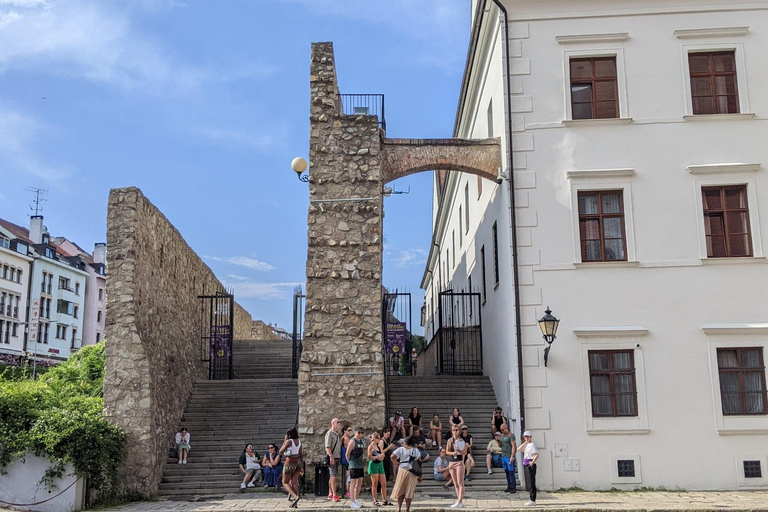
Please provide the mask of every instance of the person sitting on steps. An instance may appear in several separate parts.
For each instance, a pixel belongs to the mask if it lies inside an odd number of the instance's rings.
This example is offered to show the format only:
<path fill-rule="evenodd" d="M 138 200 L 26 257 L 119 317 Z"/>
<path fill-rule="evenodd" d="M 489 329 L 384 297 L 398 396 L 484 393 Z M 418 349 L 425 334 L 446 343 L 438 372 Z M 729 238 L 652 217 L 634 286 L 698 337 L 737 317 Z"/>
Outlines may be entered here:
<path fill-rule="evenodd" d="M 239 460 L 239 467 L 244 476 L 240 488 L 242 490 L 249 488 L 255 487 L 254 482 L 257 482 L 260 478 L 262 474 L 259 455 L 253 449 L 253 445 L 250 443 L 245 446 Z"/>
<path fill-rule="evenodd" d="M 178 464 L 186 464 L 187 462 L 188 453 L 190 448 L 190 435 L 185 427 L 182 427 L 175 437 L 176 448 L 178 455 Z"/>

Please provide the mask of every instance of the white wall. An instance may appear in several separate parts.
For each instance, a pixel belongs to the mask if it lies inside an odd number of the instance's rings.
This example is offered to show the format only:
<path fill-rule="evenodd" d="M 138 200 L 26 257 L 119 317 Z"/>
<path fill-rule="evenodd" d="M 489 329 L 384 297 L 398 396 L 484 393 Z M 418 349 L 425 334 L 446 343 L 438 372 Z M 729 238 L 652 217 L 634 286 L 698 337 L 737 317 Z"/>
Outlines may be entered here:
<path fill-rule="evenodd" d="M 524 362 L 526 389 L 526 423 L 542 453 L 538 478 L 540 487 L 629 488 L 640 486 L 697 489 L 768 487 L 768 416 L 722 417 L 715 349 L 720 346 L 762 347 L 768 359 L 768 294 L 763 283 L 768 282 L 764 243 L 768 236 L 767 202 L 768 70 L 763 54 L 768 45 L 768 1 L 745 4 L 710 1 L 507 1 L 512 20 L 510 55 Z M 613 53 L 620 57 L 621 122 L 567 122 L 565 64 L 570 55 L 600 55 Z M 702 184 L 747 184 L 755 258 L 708 260 L 703 244 Z M 705 47 L 736 50 L 741 110 L 744 115 L 691 119 L 685 70 L 686 50 Z M 580 263 L 578 213 L 574 199 L 578 189 L 623 189 L 629 261 L 618 263 Z M 639 415 L 631 418 L 591 418 L 587 351 L 616 348 L 634 351 Z M 504 258 L 508 271 L 483 309 L 485 368 L 503 405 L 505 383 L 515 366 L 510 254 Z M 500 44 L 491 49 L 492 31 L 489 27 L 479 46 L 484 65 L 474 68 L 460 136 L 484 138 L 488 97 L 501 107 L 504 79 Z M 497 220 L 500 234 L 508 232 L 506 192 L 495 186 L 472 211 L 471 242 L 465 245 L 467 270 L 484 242 L 487 250 L 490 226 Z M 548 304 L 562 321 L 546 369 L 543 362 L 544 343 L 536 321 Z M 761 460 L 764 479 L 743 479 L 742 460 Z M 636 478 L 617 478 L 616 459 L 635 459 Z M 744 30 L 709 31 L 695 38 L 676 37 L 675 30 L 748 27 Z M 557 36 L 613 34 L 606 43 L 584 36 L 580 42 L 559 43 Z M 451 197 L 451 220 L 463 198 L 463 177 Z M 499 133 L 506 144 L 504 118 L 498 116 Z M 439 237 L 449 242 L 454 219 Z M 761 166 L 711 166 L 734 163 L 757 164 Z"/>
<path fill-rule="evenodd" d="M 22 272 L 20 281 L 0 278 L 0 291 L 6 294 L 5 310 L 0 313 L 0 320 L 3 320 L 3 327 L 0 333 L 0 352 L 16 355 L 23 354 L 23 347 L 27 307 L 27 301 L 31 258 L 21 254 L 8 248 L 0 247 L 0 271 L 4 265 Z M 18 316 L 14 318 L 12 309 L 11 316 L 7 315 L 7 309 L 10 294 L 18 298 Z M 13 336 L 12 327 L 8 339 L 9 343 L 5 343 L 5 333 L 8 325 L 9 321 L 10 325 L 17 324 L 17 336 Z M 14 299 L 14 306 L 17 300 Z"/>
<path fill-rule="evenodd" d="M 39 483 L 50 463 L 48 459 L 28 454 L 24 458 L 15 460 L 7 469 L 7 473 L 0 478 L 0 499 L 4 502 L 22 507 L 26 510 L 33 510 L 43 512 L 69 512 L 82 509 L 84 497 L 84 479 L 73 476 L 73 467 L 67 466 L 64 476 L 56 482 L 56 486 L 52 488 L 45 487 Z"/>

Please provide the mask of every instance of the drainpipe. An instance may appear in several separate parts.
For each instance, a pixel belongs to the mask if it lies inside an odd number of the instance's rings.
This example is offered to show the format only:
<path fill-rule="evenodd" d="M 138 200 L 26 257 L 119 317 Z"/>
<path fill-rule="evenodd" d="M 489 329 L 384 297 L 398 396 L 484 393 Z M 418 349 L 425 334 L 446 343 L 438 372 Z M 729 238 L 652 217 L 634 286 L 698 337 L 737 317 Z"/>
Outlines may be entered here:
<path fill-rule="evenodd" d="M 506 9 L 499 0 L 491 0 L 503 13 L 504 21 L 505 54 L 506 94 L 508 162 L 508 185 L 510 208 L 511 237 L 515 311 L 515 330 L 517 350 L 520 422 L 520 429 L 521 435 L 525 430 L 524 386 L 523 367 L 520 296 L 518 251 L 516 221 L 516 204 L 514 192 L 513 145 L 513 127 L 511 101 L 511 74 L 510 63 L 508 14 Z"/>

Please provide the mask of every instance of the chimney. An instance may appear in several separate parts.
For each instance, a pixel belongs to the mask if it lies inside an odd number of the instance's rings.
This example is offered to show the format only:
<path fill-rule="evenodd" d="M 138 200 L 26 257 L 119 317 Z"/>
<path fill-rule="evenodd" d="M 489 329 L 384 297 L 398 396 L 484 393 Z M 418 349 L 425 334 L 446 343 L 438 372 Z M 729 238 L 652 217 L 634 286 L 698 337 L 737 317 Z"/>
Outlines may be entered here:
<path fill-rule="evenodd" d="M 106 264 L 106 243 L 95 243 L 93 253 L 93 262 L 96 264 Z"/>
<path fill-rule="evenodd" d="M 45 229 L 43 225 L 43 215 L 35 215 L 30 217 L 30 229 L 29 236 L 34 244 L 38 244 L 42 243 L 42 236 Z"/>

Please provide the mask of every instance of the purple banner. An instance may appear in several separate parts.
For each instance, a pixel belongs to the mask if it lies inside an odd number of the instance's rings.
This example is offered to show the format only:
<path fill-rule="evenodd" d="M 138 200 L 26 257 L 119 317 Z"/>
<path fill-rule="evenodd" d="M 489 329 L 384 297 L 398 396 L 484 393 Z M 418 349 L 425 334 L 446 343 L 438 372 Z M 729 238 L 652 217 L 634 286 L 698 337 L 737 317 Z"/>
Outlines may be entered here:
<path fill-rule="evenodd" d="M 386 347 L 387 353 L 394 354 L 400 354 L 404 353 L 406 347 L 407 331 L 405 322 L 386 322 Z"/>

